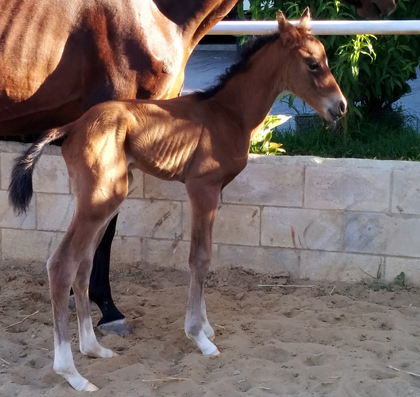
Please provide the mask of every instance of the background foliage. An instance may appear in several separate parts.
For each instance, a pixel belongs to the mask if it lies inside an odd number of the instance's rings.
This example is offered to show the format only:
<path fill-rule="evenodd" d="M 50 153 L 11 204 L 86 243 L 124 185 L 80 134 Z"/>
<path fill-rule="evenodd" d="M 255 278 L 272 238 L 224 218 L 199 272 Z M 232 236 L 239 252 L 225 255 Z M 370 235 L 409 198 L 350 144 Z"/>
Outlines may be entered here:
<path fill-rule="evenodd" d="M 326 49 L 331 69 L 349 103 L 352 113 L 360 114 L 359 108 L 367 110 L 364 114 L 375 113 L 381 110 L 391 108 L 393 103 L 403 95 L 411 91 L 407 81 L 416 78 L 416 68 L 420 60 L 420 35 L 389 35 L 385 36 L 359 35 L 356 36 L 323 36 L 319 37 Z M 320 20 L 334 20 L 339 19 L 350 20 L 359 19 L 354 7 L 343 4 L 336 0 L 297 0 L 293 1 L 277 0 L 249 0 L 250 8 L 248 12 L 252 19 L 260 20 L 275 19 L 276 10 L 282 9 L 288 19 L 298 19 L 305 7 L 309 5 L 313 19 Z M 397 10 L 389 19 L 420 19 L 420 0 L 399 0 Z M 241 17 L 246 18 L 241 3 L 238 10 Z"/>

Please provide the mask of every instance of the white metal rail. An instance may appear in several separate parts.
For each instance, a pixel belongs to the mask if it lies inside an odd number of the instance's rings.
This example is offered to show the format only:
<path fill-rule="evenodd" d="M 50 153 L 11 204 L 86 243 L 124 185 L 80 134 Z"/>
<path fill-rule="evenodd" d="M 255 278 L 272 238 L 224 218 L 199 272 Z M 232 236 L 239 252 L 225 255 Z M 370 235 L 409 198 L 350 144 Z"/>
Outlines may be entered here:
<path fill-rule="evenodd" d="M 420 34 L 420 20 L 383 21 L 351 21 L 336 20 L 332 21 L 311 21 L 310 25 L 313 33 L 317 35 L 345 35 L 364 34 L 385 35 Z M 208 34 L 213 35 L 261 35 L 273 31 L 277 29 L 277 21 L 222 21 L 212 28 Z M 289 21 L 293 24 L 297 24 L 299 21 Z"/>

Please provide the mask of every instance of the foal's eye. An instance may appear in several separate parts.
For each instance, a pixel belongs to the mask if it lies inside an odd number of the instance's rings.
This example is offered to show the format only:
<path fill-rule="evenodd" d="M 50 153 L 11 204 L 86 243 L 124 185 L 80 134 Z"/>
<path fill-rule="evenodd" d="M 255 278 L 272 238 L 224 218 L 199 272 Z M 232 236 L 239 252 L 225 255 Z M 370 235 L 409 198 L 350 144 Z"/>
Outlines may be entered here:
<path fill-rule="evenodd" d="M 320 64 L 316 62 L 313 61 L 308 63 L 308 66 L 311 71 L 318 71 L 320 68 Z"/>

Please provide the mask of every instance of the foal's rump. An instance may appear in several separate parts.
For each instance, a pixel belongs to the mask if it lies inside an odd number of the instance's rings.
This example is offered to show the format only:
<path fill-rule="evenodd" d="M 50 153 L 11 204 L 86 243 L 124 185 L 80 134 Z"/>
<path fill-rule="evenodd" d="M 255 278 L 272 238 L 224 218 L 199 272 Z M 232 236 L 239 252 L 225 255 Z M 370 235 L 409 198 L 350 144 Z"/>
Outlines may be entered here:
<path fill-rule="evenodd" d="M 95 166 L 100 158 L 102 163 L 107 163 L 109 174 L 113 166 L 117 165 L 115 161 L 110 161 L 110 153 L 122 152 L 117 150 L 123 147 L 127 125 L 127 117 L 123 103 L 109 101 L 98 105 L 92 108 L 76 121 L 61 127 L 47 130 L 20 156 L 16 159 L 12 170 L 9 188 L 9 202 L 17 214 L 25 213 L 33 196 L 32 176 L 34 168 L 43 151 L 47 145 L 61 138 L 66 138 L 62 148 L 63 155 L 69 171 L 80 172 L 80 168 L 85 164 L 85 169 L 92 168 L 93 172 L 97 172 Z M 114 143 L 120 143 L 121 147 L 117 149 Z M 70 172 L 70 180 L 74 179 Z M 112 179 L 112 175 L 107 175 Z M 69 167 L 70 162 L 73 166 Z"/>

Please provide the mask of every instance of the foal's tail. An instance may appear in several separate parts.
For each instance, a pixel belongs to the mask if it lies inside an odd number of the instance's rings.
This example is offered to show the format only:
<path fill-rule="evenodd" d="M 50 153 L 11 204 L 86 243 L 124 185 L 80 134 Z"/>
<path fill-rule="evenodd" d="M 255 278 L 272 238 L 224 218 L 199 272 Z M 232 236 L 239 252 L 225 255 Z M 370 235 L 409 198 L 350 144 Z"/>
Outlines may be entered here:
<path fill-rule="evenodd" d="M 16 214 L 20 214 L 25 213 L 33 195 L 32 176 L 33 170 L 46 145 L 66 135 L 68 129 L 61 127 L 63 128 L 56 128 L 45 131 L 27 151 L 16 159 L 11 174 L 11 181 L 9 187 L 9 202 Z"/>

